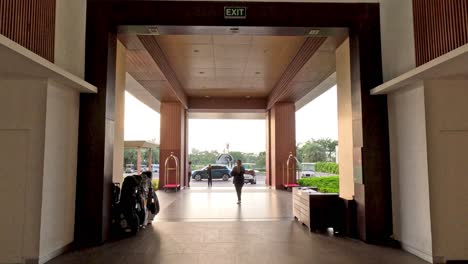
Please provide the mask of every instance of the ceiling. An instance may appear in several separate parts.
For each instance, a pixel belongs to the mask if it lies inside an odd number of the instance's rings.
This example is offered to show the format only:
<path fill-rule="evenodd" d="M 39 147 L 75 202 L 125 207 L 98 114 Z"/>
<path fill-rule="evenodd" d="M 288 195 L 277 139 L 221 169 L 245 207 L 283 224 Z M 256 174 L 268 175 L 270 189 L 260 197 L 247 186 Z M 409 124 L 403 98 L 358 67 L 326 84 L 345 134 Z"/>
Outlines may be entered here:
<path fill-rule="evenodd" d="M 246 108 L 258 113 L 261 109 L 265 110 L 276 102 L 298 102 L 335 72 L 335 50 L 345 37 L 342 33 L 336 34 L 336 30 L 330 30 L 329 35 L 313 37 L 295 33 L 287 36 L 288 30 L 278 31 L 283 35 L 273 35 L 262 29 L 263 34 L 219 34 L 209 27 L 201 34 L 176 33 L 157 35 L 140 34 L 125 32 L 117 36 L 127 49 L 126 67 L 129 75 L 145 89 L 147 93 L 140 92 L 136 97 L 142 101 L 148 101 L 137 97 L 149 94 L 159 101 L 179 101 L 193 112 L 201 111 L 206 112 L 223 109 L 227 112 Z"/>
<path fill-rule="evenodd" d="M 268 36 L 212 35 L 163 35 L 155 37 L 170 65 L 188 96 L 212 96 L 235 97 L 243 96 L 266 97 L 284 72 L 306 39 L 304 36 Z"/>

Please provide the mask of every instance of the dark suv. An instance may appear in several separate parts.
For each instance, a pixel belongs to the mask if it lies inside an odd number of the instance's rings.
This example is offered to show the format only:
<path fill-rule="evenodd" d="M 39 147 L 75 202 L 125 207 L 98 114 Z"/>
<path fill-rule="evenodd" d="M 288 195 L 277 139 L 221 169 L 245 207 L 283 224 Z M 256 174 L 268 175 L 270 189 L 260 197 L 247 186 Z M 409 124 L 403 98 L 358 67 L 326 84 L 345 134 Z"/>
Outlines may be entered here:
<path fill-rule="evenodd" d="M 228 181 L 231 176 L 230 175 L 230 171 L 228 167 L 224 165 L 212 165 L 212 179 L 221 179 L 224 181 Z M 196 170 L 192 172 L 192 179 L 196 180 L 197 181 L 201 181 L 202 179 L 206 179 L 208 178 L 207 171 L 207 167 L 204 167 L 204 168 L 200 170 Z"/>

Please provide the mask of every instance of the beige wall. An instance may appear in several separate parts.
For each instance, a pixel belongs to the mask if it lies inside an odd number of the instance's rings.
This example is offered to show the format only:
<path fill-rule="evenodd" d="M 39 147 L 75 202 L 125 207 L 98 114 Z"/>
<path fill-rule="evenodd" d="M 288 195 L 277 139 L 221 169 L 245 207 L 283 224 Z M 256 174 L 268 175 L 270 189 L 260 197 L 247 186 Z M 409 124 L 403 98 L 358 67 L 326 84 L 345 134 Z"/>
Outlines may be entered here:
<path fill-rule="evenodd" d="M 388 95 L 388 103 L 392 190 L 392 200 L 394 237 L 401 242 L 404 249 L 432 263 L 432 241 L 429 200 L 427 155 L 425 129 L 424 89 L 421 83 L 411 89 Z M 412 1 L 402 0 L 380 0 L 380 7 L 383 80 L 387 81 L 415 68 L 414 32 L 413 27 Z"/>
<path fill-rule="evenodd" d="M 125 96 L 126 74 L 125 62 L 126 60 L 126 49 L 124 45 L 119 41 L 117 43 L 116 72 L 115 99 L 115 111 L 114 116 L 115 120 L 114 135 L 114 143 L 113 166 L 113 182 L 123 182 L 124 155 L 124 126 L 125 104 Z"/>
<path fill-rule="evenodd" d="M 55 44 L 54 51 L 54 60 L 55 64 L 72 73 L 80 77 L 84 78 L 85 48 L 85 35 L 86 13 L 86 0 L 56 0 Z"/>
<path fill-rule="evenodd" d="M 468 179 L 467 175 L 468 167 L 467 157 L 468 143 L 468 79 L 459 81 L 425 81 L 425 101 L 427 120 L 428 159 L 429 175 L 429 185 L 431 204 L 431 214 L 433 241 L 433 251 L 435 256 L 443 256 L 447 260 L 468 260 Z"/>
<path fill-rule="evenodd" d="M 426 135 L 426 122 L 423 85 L 419 84 L 412 89 L 400 91 L 388 96 L 391 159 L 392 183 L 392 194 L 394 233 L 395 238 L 401 242 L 404 249 L 428 261 L 432 261 L 432 244 L 430 210 Z"/>
<path fill-rule="evenodd" d="M 380 0 L 381 41 L 383 77 L 384 81 L 389 80 L 411 69 L 415 68 L 414 32 L 413 27 L 412 1 L 408 0 Z"/>
<path fill-rule="evenodd" d="M 75 201 L 77 164 L 78 125 L 79 107 L 79 94 L 77 91 L 63 87 L 59 84 L 50 81 L 47 91 L 47 103 L 45 137 L 44 164 L 41 226 L 40 247 L 40 256 L 41 262 L 45 261 L 54 256 L 54 252 L 59 251 L 72 242 L 74 237 Z"/>
<path fill-rule="evenodd" d="M 9 213 L 0 217 L 0 263 L 11 263 L 36 262 L 41 257 L 42 262 L 68 244 L 73 241 L 74 223 L 75 189 L 76 176 L 79 93 L 45 80 L 0 80 L 0 146 L 0 177 L 1 185 L 0 198 L 1 208 Z M 58 0 L 56 8 L 55 64 L 80 77 L 84 77 L 86 0 L 72 1 Z"/>
<path fill-rule="evenodd" d="M 0 219 L 0 263 L 8 263 L 21 262 L 25 259 L 37 259 L 39 252 L 40 223 L 42 192 L 42 178 L 44 155 L 44 142 L 45 126 L 47 82 L 35 80 L 20 81 L 12 80 L 0 80 L 0 131 L 0 178 L 0 203 L 3 213 Z"/>
<path fill-rule="evenodd" d="M 353 144 L 352 121 L 351 83 L 350 69 L 350 56 L 349 39 L 347 39 L 336 49 L 336 77 L 337 81 L 338 119 L 338 143 L 339 141 L 338 159 L 340 175 L 339 183 L 340 191 L 340 197 L 351 200 L 354 195 L 353 159 Z"/>

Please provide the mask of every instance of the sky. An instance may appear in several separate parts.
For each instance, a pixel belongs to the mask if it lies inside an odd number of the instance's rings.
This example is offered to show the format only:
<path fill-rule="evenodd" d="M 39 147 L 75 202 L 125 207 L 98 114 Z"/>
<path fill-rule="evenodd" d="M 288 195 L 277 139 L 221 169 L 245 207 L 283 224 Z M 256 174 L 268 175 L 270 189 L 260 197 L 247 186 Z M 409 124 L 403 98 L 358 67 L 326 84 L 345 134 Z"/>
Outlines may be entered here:
<path fill-rule="evenodd" d="M 132 95 L 126 91 L 125 94 L 125 108 L 124 131 L 124 140 L 142 140 L 155 141 L 159 143 L 160 127 L 160 114 L 155 111 L 140 101 Z"/>
<path fill-rule="evenodd" d="M 201 150 L 216 150 L 222 152 L 228 143 L 231 151 L 237 151 L 258 153 L 265 150 L 266 146 L 266 120 L 204 119 L 189 119 L 189 153 L 194 148 Z M 326 137 L 337 139 L 338 130 L 337 125 L 337 94 L 335 86 L 324 93 L 312 101 L 296 112 L 296 143 L 302 143 L 312 138 L 316 139 Z M 124 136 L 125 140 L 148 140 L 155 141 L 159 143 L 160 115 L 127 92 L 125 98 L 125 123 Z"/>

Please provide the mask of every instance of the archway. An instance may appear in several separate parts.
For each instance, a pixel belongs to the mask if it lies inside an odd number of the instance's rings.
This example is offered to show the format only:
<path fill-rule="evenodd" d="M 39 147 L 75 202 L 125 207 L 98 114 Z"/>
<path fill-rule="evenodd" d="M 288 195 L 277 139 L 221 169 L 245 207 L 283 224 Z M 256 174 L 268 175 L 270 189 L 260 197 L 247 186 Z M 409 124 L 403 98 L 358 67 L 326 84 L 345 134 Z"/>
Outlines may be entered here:
<path fill-rule="evenodd" d="M 349 29 L 351 81 L 353 147 L 353 175 L 357 205 L 357 223 L 361 239 L 370 242 L 386 241 L 392 232 L 387 113 L 385 96 L 370 96 L 369 90 L 382 82 L 380 47 L 379 4 L 305 3 L 243 3 L 248 15 L 241 19 L 231 19 L 225 17 L 224 8 L 240 5 L 234 2 L 207 2 L 121 1 L 111 2 L 91 1 L 88 5 L 86 71 L 86 80 L 100 88 L 97 95 L 81 95 L 80 110 L 79 160 L 76 212 L 76 242 L 84 244 L 100 243 L 108 237 L 108 217 L 110 209 L 109 197 L 111 177 L 109 169 L 113 157 L 108 153 L 113 144 L 112 135 L 114 106 L 115 52 L 118 25 L 177 25 L 175 29 L 194 34 L 203 28 L 236 30 L 262 28 L 277 32 L 294 27 L 312 34 L 319 32 L 331 32 L 339 28 Z M 185 147 L 187 111 L 209 105 L 211 109 L 223 109 L 228 112 L 250 109 L 266 111 L 269 125 L 268 141 L 270 176 L 273 185 L 279 185 L 275 171 L 291 147 L 280 140 L 284 135 L 293 134 L 289 124 L 294 113 L 294 108 L 284 96 L 290 100 L 302 96 L 301 92 L 291 93 L 286 82 L 266 98 L 251 100 L 241 106 L 236 102 L 227 104 L 225 98 L 188 98 L 182 88 L 175 83 L 170 84 L 174 96 L 161 104 L 162 123 L 173 124 L 172 129 L 176 134 L 167 134 L 167 140 L 163 141 L 161 133 L 161 157 L 175 150 L 184 159 L 187 153 Z M 302 51 L 303 56 L 313 50 L 316 45 L 312 40 Z M 286 80 L 291 80 L 300 68 L 285 75 Z M 95 209 L 92 204 L 96 200 L 103 201 L 102 207 Z M 158 50 L 154 42 L 146 42 L 146 46 Z M 168 74 L 168 80 L 175 77 Z"/>

